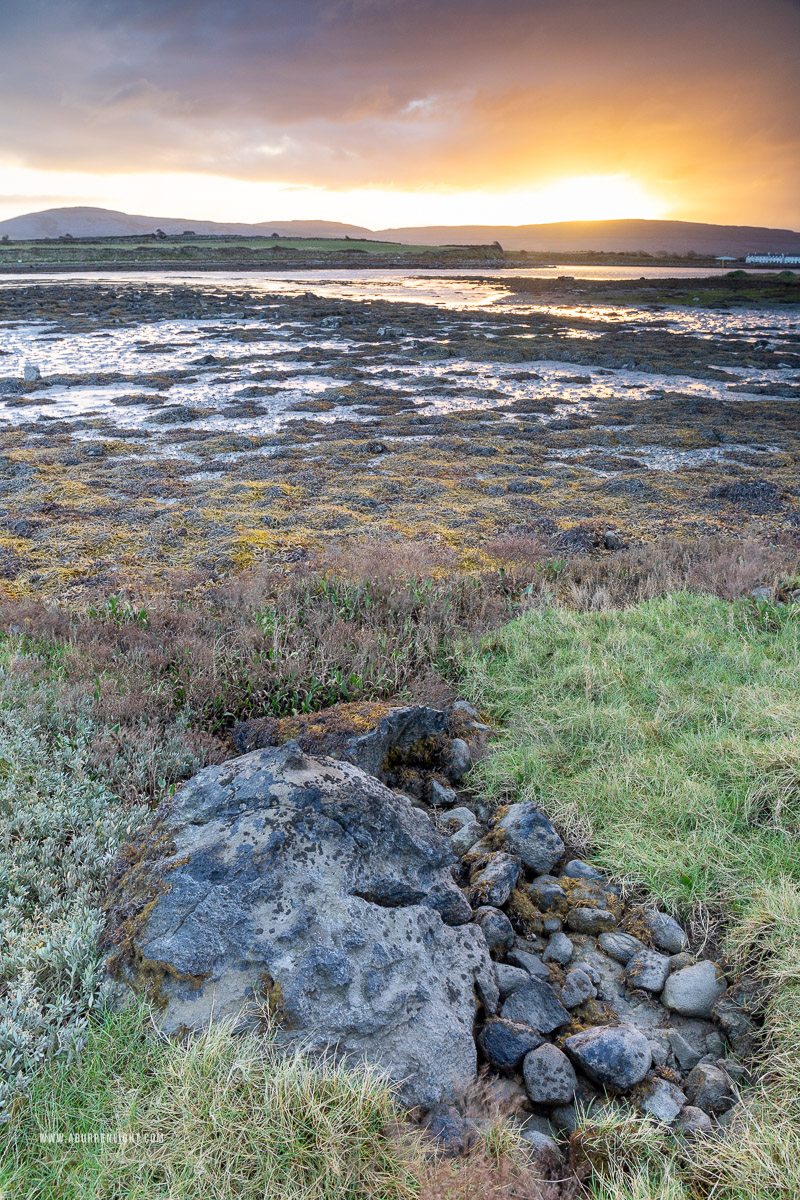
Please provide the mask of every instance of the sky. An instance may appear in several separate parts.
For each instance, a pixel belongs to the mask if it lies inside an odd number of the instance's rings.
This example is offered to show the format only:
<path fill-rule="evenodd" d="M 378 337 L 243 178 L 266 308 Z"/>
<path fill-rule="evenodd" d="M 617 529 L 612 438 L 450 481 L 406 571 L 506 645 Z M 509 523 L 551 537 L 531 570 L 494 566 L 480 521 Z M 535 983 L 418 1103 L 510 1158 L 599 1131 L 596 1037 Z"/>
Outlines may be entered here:
<path fill-rule="evenodd" d="M 238 221 L 329 219 L 380 228 L 427 224 L 517 224 L 576 219 L 653 217 L 800 228 L 800 0 L 321 0 L 0 0 L 0 218 L 74 203 L 163 216 Z"/>

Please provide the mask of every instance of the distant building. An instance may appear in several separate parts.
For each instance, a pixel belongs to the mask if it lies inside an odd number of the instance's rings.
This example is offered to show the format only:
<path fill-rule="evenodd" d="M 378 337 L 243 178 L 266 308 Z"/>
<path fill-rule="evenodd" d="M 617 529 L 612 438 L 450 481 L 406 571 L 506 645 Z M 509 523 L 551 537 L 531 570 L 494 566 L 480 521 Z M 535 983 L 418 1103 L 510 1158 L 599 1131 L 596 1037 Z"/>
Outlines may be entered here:
<path fill-rule="evenodd" d="M 800 265 L 800 254 L 772 253 L 764 253 L 760 254 L 748 254 L 745 259 L 746 264 L 775 265 Z"/>

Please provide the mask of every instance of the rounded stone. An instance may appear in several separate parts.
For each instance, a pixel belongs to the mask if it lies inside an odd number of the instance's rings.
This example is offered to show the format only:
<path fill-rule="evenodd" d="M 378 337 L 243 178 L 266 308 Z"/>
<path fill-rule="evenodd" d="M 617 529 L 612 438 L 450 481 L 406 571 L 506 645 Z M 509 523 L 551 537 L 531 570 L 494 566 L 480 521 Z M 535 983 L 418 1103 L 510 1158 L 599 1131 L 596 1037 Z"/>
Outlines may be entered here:
<path fill-rule="evenodd" d="M 550 938 L 542 956 L 544 962 L 555 962 L 561 965 L 566 965 L 572 956 L 574 947 L 572 941 L 562 932 L 556 932 Z"/>
<path fill-rule="evenodd" d="M 561 1002 L 566 1008 L 571 1009 L 597 996 L 597 992 L 588 974 L 580 968 L 575 968 L 567 973 L 561 992 Z"/>
<path fill-rule="evenodd" d="M 627 983 L 632 987 L 644 989 L 653 993 L 660 993 L 670 973 L 670 962 L 668 957 L 653 951 L 643 949 L 636 952 L 628 961 L 625 973 Z"/>
<path fill-rule="evenodd" d="M 611 958 L 625 966 L 633 955 L 645 948 L 643 942 L 629 934 L 617 931 L 613 932 L 602 933 L 598 939 L 601 949 Z"/>
<path fill-rule="evenodd" d="M 570 878 L 603 880 L 601 873 L 583 861 L 578 859 L 568 861 L 561 874 Z"/>
<path fill-rule="evenodd" d="M 564 852 L 564 844 L 552 824 L 534 802 L 521 802 L 510 805 L 496 827 L 504 835 L 504 848 L 519 856 L 524 864 L 538 875 L 548 873 Z"/>
<path fill-rule="evenodd" d="M 566 920 L 568 927 L 575 932 L 586 934 L 597 934 L 611 931 L 617 927 L 617 919 L 610 910 L 579 906 L 569 911 Z"/>
<path fill-rule="evenodd" d="M 577 1075 L 568 1057 L 554 1045 L 546 1043 L 526 1054 L 523 1064 L 523 1075 L 528 1096 L 533 1103 L 544 1105 L 563 1105 L 571 1102 L 577 1087 Z"/>
<path fill-rule="evenodd" d="M 467 772 L 471 764 L 472 757 L 470 748 L 467 742 L 460 738 L 453 738 L 450 743 L 446 757 L 446 769 L 448 777 L 457 783 Z"/>
<path fill-rule="evenodd" d="M 567 910 L 567 897 L 566 893 L 554 877 L 543 875 L 533 880 L 528 889 L 528 895 L 532 903 L 543 913 L 561 913 Z"/>
<path fill-rule="evenodd" d="M 685 1016 L 707 1018 L 711 1017 L 714 1005 L 727 989 L 725 978 L 718 966 L 708 959 L 671 974 L 667 980 L 661 996 L 662 1003 L 670 1010 Z"/>
<path fill-rule="evenodd" d="M 508 917 L 499 909 L 489 906 L 482 906 L 475 911 L 473 919 L 482 931 L 490 951 L 504 951 L 511 947 L 514 941 L 514 930 Z"/>
<path fill-rule="evenodd" d="M 653 942 L 657 948 L 668 954 L 677 954 L 685 950 L 688 945 L 689 940 L 685 932 L 675 920 L 669 915 L 656 910 L 646 910 L 644 916 L 644 923 L 650 934 Z"/>
<path fill-rule="evenodd" d="M 687 1077 L 684 1085 L 689 1103 L 711 1114 L 719 1114 L 731 1108 L 734 1102 L 730 1081 L 724 1071 L 712 1064 L 700 1062 L 692 1070 Z"/>
<path fill-rule="evenodd" d="M 542 1045 L 543 1039 L 538 1032 L 526 1023 L 502 1018 L 491 1018 L 485 1025 L 478 1038 L 479 1044 L 488 1061 L 501 1073 L 513 1072 L 528 1052 Z"/>
<path fill-rule="evenodd" d="M 569 1055 L 593 1082 L 616 1091 L 627 1090 L 644 1079 L 650 1069 L 652 1060 L 651 1051 L 648 1041 L 638 1030 L 627 1026 L 598 1026 L 576 1034 L 566 1039 L 565 1048 Z"/>
<path fill-rule="evenodd" d="M 712 1130 L 712 1122 L 709 1116 L 700 1108 L 687 1104 L 681 1111 L 672 1128 L 688 1137 L 708 1132 Z"/>

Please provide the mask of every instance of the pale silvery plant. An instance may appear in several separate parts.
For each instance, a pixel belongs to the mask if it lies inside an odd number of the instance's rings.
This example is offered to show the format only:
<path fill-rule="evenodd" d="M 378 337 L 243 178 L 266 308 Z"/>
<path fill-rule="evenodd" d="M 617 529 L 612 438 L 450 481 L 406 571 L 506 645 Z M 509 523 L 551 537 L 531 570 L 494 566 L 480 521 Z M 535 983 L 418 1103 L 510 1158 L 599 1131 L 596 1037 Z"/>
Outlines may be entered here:
<path fill-rule="evenodd" d="M 103 999 L 104 981 L 97 941 L 102 922 L 99 898 L 118 847 L 147 816 L 146 806 L 123 808 L 110 790 L 86 771 L 86 731 L 69 739 L 45 730 L 46 682 L 34 683 L 22 673 L 4 670 L 0 674 L 0 1121 L 12 1096 L 24 1088 L 42 1059 L 53 1054 L 72 1056 L 82 1049 L 89 1013 Z M 10 650 L 7 643 L 3 657 L 8 665 Z"/>

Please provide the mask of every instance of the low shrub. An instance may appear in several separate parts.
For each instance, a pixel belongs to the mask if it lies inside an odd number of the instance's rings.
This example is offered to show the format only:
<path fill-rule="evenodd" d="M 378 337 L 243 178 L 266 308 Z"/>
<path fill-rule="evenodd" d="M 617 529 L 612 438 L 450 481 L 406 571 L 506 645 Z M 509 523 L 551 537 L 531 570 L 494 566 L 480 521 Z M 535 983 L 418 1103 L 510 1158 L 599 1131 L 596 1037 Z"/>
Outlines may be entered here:
<path fill-rule="evenodd" d="M 88 739 L 79 735 L 73 740 L 49 738 L 36 719 L 45 702 L 46 683 L 35 685 L 8 673 L 9 656 L 0 650 L 0 1121 L 13 1094 L 27 1085 L 45 1058 L 55 1053 L 72 1062 L 85 1041 L 88 1017 L 102 993 L 97 938 L 100 921 L 97 899 L 119 844 L 147 810 L 140 808 L 123 809 L 113 795 L 87 769 Z"/>

